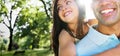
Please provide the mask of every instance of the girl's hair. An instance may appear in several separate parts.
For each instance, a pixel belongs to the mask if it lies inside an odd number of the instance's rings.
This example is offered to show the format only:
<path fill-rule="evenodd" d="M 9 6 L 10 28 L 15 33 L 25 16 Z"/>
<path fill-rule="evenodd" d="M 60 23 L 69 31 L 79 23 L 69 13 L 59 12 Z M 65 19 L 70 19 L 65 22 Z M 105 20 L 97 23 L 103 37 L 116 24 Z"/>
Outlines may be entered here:
<path fill-rule="evenodd" d="M 72 36 L 79 39 L 82 39 L 83 35 L 84 37 L 83 30 L 83 24 L 84 24 L 83 20 L 85 15 L 85 11 L 83 10 L 85 10 L 84 6 L 82 6 L 78 5 L 77 1 L 76 4 L 79 6 L 81 7 L 78 7 L 79 9 L 79 18 L 78 16 L 79 20 L 78 18 L 77 30 L 76 28 L 77 32 L 75 33 L 77 33 L 75 37 L 69 28 L 67 24 L 68 23 L 63 22 L 60 18 L 58 14 L 57 6 L 58 0 L 54 0 L 53 3 L 54 4 L 53 7 L 53 23 L 52 36 L 52 44 L 53 50 L 55 54 L 55 56 L 58 56 L 59 46 L 59 35 L 62 30 L 63 29 L 64 29 Z M 75 0 L 75 1 L 76 1 L 77 0 Z"/>

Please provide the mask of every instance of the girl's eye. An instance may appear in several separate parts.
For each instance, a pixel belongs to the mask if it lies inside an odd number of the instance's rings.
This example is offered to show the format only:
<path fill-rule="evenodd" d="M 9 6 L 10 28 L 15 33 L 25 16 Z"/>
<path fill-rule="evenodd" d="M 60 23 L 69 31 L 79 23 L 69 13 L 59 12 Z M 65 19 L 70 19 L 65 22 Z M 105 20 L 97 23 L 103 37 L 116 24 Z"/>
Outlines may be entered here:
<path fill-rule="evenodd" d="M 62 10 L 63 6 L 58 6 L 57 10 L 60 11 L 58 10 Z"/>
<path fill-rule="evenodd" d="M 71 1 L 67 1 L 66 3 L 67 5 L 71 4 Z"/>

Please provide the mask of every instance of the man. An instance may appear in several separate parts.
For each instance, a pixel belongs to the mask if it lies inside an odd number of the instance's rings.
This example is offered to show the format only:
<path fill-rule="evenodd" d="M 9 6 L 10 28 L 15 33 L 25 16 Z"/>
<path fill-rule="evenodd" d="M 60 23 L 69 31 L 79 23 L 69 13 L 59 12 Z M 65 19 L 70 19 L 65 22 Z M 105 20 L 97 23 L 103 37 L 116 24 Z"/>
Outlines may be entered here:
<path fill-rule="evenodd" d="M 95 15 L 98 20 L 98 25 L 95 29 L 100 32 L 106 35 L 108 35 L 115 34 L 119 39 L 120 37 L 120 0 L 93 0 L 92 7 L 93 10 Z M 117 46 L 117 47 L 106 51 L 95 56 L 108 56 L 106 55 L 113 56 L 120 56 L 120 46 Z"/>
<path fill-rule="evenodd" d="M 93 10 L 95 15 L 98 20 L 98 25 L 94 27 L 95 26 L 91 27 L 88 28 L 90 28 L 87 35 L 80 41 L 76 44 L 76 48 L 77 56 L 89 56 L 93 55 L 98 56 L 105 56 L 109 55 L 110 56 L 118 56 L 118 55 L 120 56 L 120 45 L 119 47 L 120 41 L 118 39 L 120 36 L 120 26 L 119 28 L 120 24 L 120 0 L 93 0 L 92 5 Z M 96 54 L 98 55 L 95 55 Z"/>

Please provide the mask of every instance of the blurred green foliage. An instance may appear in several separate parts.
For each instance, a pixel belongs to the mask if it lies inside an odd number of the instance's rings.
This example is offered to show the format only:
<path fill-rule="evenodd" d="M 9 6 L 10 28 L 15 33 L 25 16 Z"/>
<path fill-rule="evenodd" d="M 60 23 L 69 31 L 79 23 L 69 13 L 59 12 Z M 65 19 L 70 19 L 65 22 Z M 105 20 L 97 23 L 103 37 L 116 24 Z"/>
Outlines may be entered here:
<path fill-rule="evenodd" d="M 50 46 L 50 38 L 52 25 L 51 10 L 50 12 L 51 6 L 52 5 L 50 5 L 52 1 L 48 0 L 46 1 L 42 0 L 46 3 L 44 4 L 40 4 L 40 6 L 33 6 L 31 3 L 31 5 L 29 4 L 28 6 L 28 2 L 31 0 L 0 0 L 0 21 L 2 24 L 5 20 L 5 18 L 7 18 L 9 23 L 10 24 L 6 24 L 8 25 L 8 29 L 10 30 L 13 29 L 12 45 L 12 49 L 15 50 L 19 49 L 23 50 L 30 49 L 48 48 L 49 50 Z M 17 15 L 15 15 L 9 12 L 13 12 L 17 10 L 17 9 L 21 9 L 20 10 Z M 5 4 L 9 3 L 14 4 L 10 7 L 6 7 L 9 6 Z M 13 18 L 16 17 L 15 20 L 15 22 L 14 24 L 13 22 L 9 20 L 14 20 Z M 12 22 L 13 24 L 11 28 L 9 27 Z M 46 6 L 47 12 L 46 12 L 44 6 Z M 3 43 L 3 44 L 0 44 L 4 46 L 4 43 L 4 42 L 0 42 Z M 42 3 L 42 1 L 40 0 L 38 1 Z M 50 18 L 47 16 L 49 15 L 50 17 Z M 10 41 L 6 42 L 9 43 L 9 42 Z M 45 13 L 48 13 L 48 15 L 47 14 Z M 3 47 L 2 48 L 3 50 Z"/>
<path fill-rule="evenodd" d="M 40 49 L 42 50 L 27 50 L 23 53 L 19 53 L 15 54 L 14 55 L 15 51 L 4 52 L 0 52 L 0 55 L 3 56 L 54 56 L 53 52 L 49 50 L 45 49 Z"/>

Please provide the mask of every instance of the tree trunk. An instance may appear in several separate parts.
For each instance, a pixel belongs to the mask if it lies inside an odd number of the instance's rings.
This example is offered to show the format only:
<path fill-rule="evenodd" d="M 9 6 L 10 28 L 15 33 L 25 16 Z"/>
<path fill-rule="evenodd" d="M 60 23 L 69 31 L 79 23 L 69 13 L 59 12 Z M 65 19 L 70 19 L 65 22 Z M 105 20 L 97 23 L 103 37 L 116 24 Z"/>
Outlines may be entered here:
<path fill-rule="evenodd" d="M 12 49 L 12 38 L 13 34 L 11 33 L 13 33 L 13 29 L 9 29 L 10 31 L 10 35 L 9 39 L 10 43 L 9 41 L 8 51 L 11 51 Z"/>

